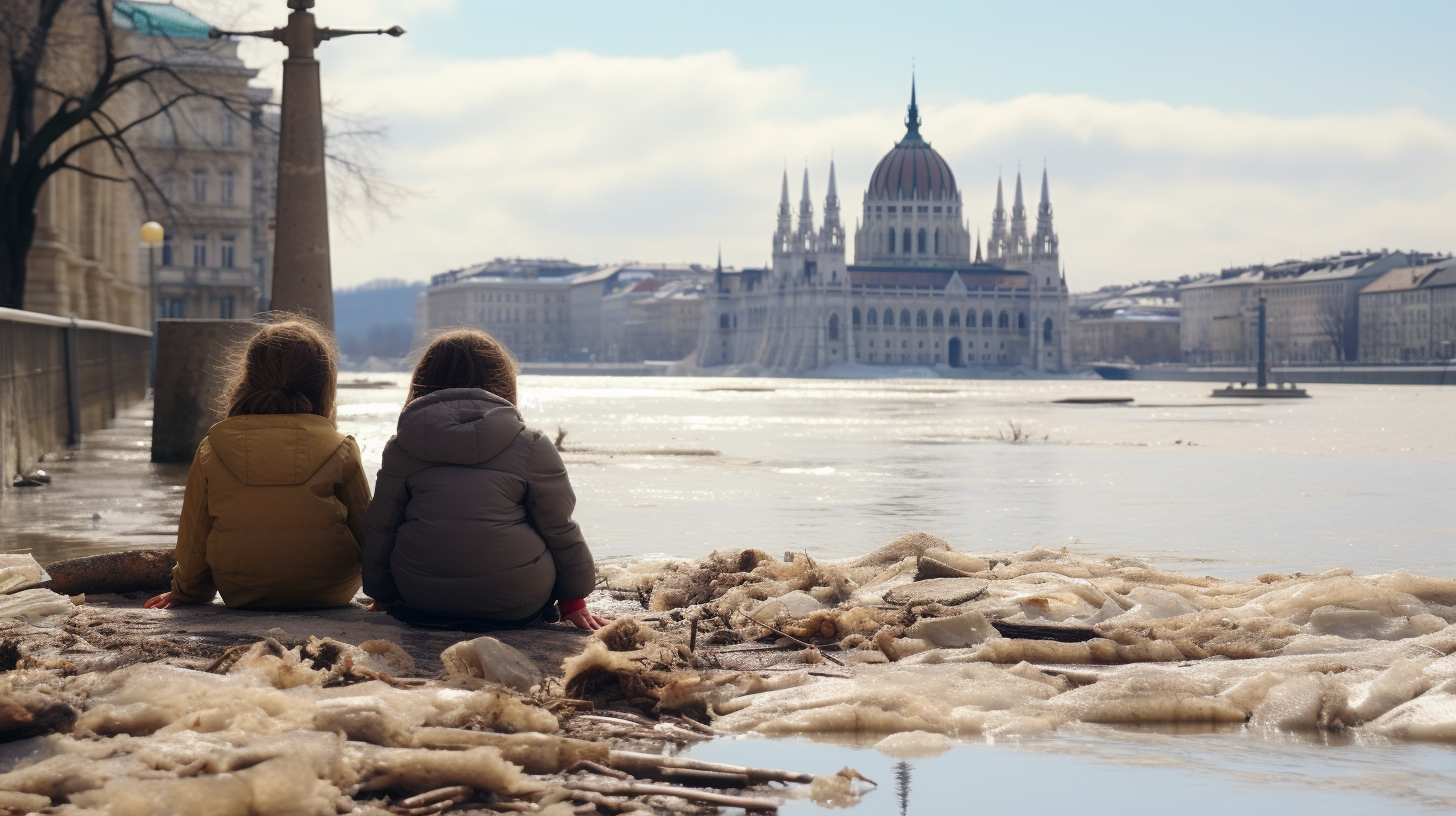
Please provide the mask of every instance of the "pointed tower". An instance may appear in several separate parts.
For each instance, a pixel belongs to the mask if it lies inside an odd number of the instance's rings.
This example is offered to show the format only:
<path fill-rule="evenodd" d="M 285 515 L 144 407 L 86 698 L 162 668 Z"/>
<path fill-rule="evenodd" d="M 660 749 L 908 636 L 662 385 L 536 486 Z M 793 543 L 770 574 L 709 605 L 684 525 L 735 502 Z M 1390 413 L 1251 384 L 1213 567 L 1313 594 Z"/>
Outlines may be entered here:
<path fill-rule="evenodd" d="M 785 169 L 782 181 L 781 197 L 778 208 L 777 219 L 777 227 L 775 232 L 773 252 L 777 254 L 788 251 L 792 236 L 792 213 L 788 190 L 787 173 Z"/>
<path fill-rule="evenodd" d="M 923 141 L 919 131 L 922 121 L 919 115 L 916 94 L 915 79 L 912 72 L 912 92 L 905 122 L 907 130 L 904 140 L 910 140 Z"/>
<path fill-rule="evenodd" d="M 803 181 L 801 197 L 799 208 L 798 235 L 804 237 L 811 236 L 814 230 L 812 201 L 810 196 L 809 177 L 806 167 L 803 176 Z"/>
<path fill-rule="evenodd" d="M 1029 239 L 1027 231 L 1027 222 L 1020 171 L 1018 170 L 1011 217 L 1008 254 L 1014 257 L 1024 256 L 1029 253 Z"/>
<path fill-rule="evenodd" d="M 1008 245 L 1007 218 L 1004 201 L 1002 180 L 998 177 L 996 192 L 996 203 L 993 212 L 991 232 L 987 245 L 987 256 L 989 260 L 995 261 L 1004 259 L 1008 253 Z"/>
<path fill-rule="evenodd" d="M 843 251 L 844 237 L 844 230 L 840 220 L 840 202 L 837 192 L 836 169 L 832 158 L 829 170 L 828 188 L 824 208 L 824 219 L 820 234 L 820 249 Z"/>
<path fill-rule="evenodd" d="M 1049 258 L 1055 261 L 1058 251 L 1058 240 L 1053 228 L 1053 216 L 1049 196 L 1048 173 L 1044 167 L 1035 233 L 1032 242 L 1032 251 L 1035 256 Z"/>
<path fill-rule="evenodd" d="M 976 249 L 974 261 L 975 264 L 983 264 L 983 260 L 981 248 L 981 238 L 978 230 L 976 241 Z"/>

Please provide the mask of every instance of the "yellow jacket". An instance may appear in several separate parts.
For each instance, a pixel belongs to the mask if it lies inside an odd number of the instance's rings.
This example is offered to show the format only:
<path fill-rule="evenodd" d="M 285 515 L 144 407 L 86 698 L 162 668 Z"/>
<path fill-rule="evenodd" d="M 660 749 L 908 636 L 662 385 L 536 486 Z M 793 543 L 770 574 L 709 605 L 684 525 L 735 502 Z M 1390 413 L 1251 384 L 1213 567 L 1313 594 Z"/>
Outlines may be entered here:
<path fill-rule="evenodd" d="M 363 516 L 371 496 L 355 440 L 339 433 L 328 419 L 309 414 L 235 416 L 214 425 L 200 444 L 189 472 L 179 528 L 172 591 L 182 602 L 207 603 L 219 591 L 228 607 L 320 607 L 346 605 L 361 585 L 360 550 L 363 537 Z"/>

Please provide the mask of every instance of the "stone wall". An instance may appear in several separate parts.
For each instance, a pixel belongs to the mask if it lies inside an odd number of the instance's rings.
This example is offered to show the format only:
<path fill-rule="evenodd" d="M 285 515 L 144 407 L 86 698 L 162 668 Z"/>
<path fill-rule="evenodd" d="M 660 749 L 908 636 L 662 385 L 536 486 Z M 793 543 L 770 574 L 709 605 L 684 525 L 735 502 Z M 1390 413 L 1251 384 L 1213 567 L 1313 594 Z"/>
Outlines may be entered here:
<path fill-rule="evenodd" d="M 150 333 L 135 328 L 85 320 L 75 320 L 16 310 L 0 309 L 0 480 L 0 490 L 10 485 L 12 476 L 31 468 L 44 454 L 78 442 L 85 433 L 107 427 L 119 410 L 145 399 L 150 355 Z"/>

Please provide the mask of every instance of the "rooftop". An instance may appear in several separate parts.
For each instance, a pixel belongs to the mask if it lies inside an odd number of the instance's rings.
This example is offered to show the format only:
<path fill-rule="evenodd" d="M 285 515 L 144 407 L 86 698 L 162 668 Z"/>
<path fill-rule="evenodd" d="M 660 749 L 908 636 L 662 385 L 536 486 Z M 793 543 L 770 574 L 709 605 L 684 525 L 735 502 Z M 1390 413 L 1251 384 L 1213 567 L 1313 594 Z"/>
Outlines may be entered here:
<path fill-rule="evenodd" d="M 208 33 L 212 26 L 197 16 L 170 3 L 140 2 L 133 0 L 115 0 L 113 11 L 113 23 L 122 29 L 132 31 L 141 35 L 178 39 L 209 40 Z"/>
<path fill-rule="evenodd" d="M 1456 285 L 1456 261 L 1445 260 L 1439 262 L 1417 266 L 1394 269 L 1381 276 L 1361 290 L 1361 294 L 1369 294 L 1404 291 L 1430 287 Z"/>

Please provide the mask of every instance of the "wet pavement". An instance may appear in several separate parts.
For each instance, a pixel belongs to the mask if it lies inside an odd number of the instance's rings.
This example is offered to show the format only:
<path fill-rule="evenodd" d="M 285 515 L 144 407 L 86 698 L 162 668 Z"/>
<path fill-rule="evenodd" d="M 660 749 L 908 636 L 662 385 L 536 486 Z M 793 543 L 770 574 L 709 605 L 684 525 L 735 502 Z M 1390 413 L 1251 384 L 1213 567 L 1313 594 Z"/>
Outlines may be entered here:
<path fill-rule="evenodd" d="M 188 465 L 161 465 L 150 462 L 152 405 L 149 400 L 119 413 L 112 428 L 89 435 L 80 446 L 48 454 L 38 466 L 52 477 L 50 485 L 0 489 L 0 551 L 30 550 L 42 564 L 106 551 L 174 546 Z"/>

